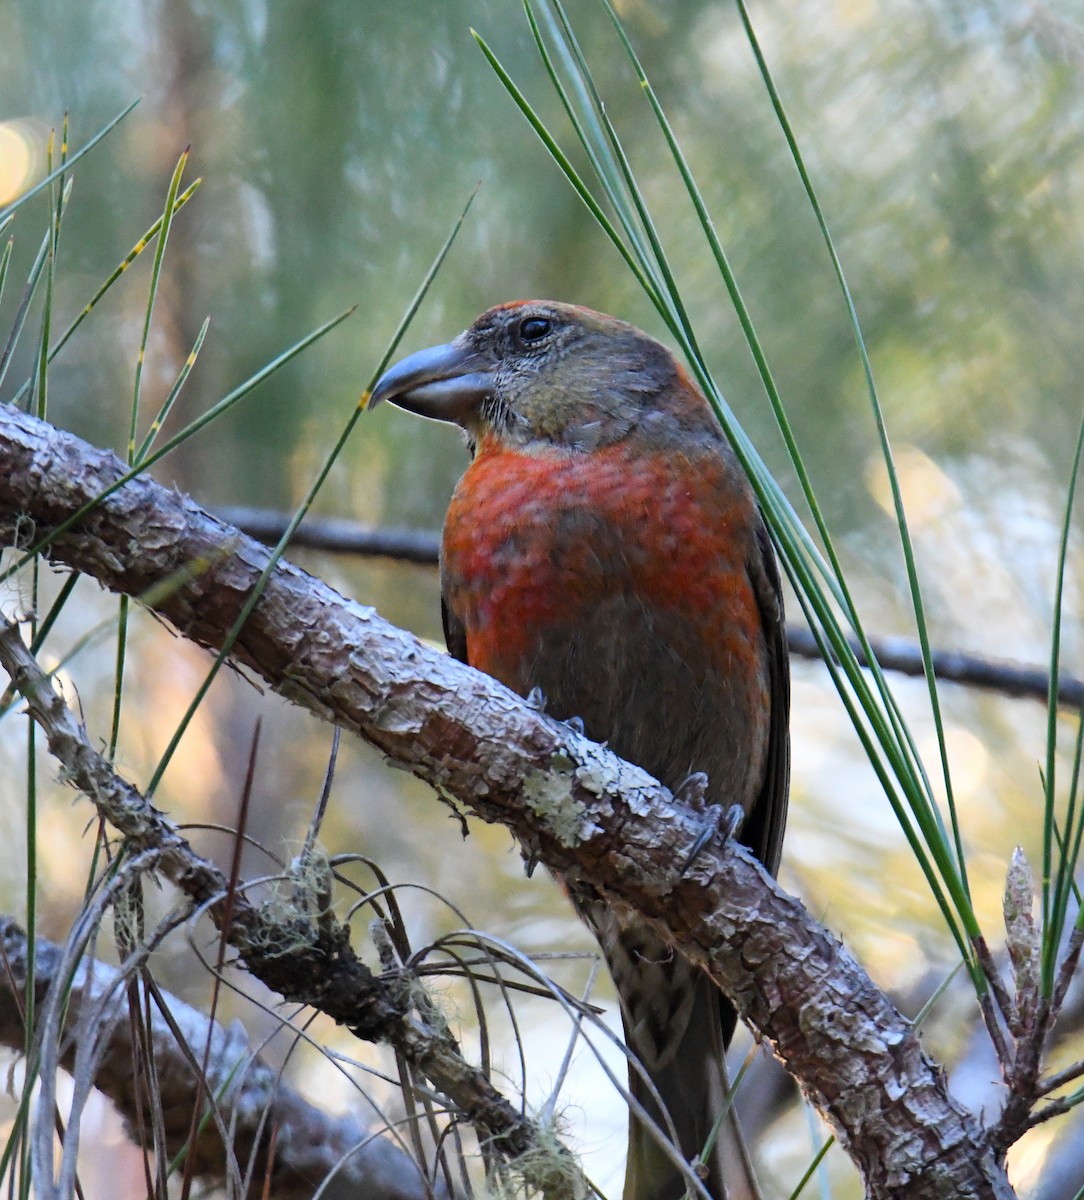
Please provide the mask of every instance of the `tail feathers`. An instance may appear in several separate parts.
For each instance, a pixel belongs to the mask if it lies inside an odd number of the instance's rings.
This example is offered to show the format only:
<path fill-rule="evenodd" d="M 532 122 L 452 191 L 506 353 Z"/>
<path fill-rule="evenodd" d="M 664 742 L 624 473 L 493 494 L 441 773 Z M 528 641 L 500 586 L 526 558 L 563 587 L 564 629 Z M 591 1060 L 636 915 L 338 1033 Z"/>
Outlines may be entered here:
<path fill-rule="evenodd" d="M 680 1200 L 687 1195 L 714 1200 L 761 1200 L 749 1158 L 731 1103 L 724 1056 L 736 1024 L 736 1011 L 705 974 L 664 941 L 643 919 L 604 901 L 588 889 L 578 885 L 568 890 L 575 906 L 597 935 L 620 1001 L 626 1044 L 635 1062 L 630 1064 L 630 1090 L 634 1103 L 630 1112 L 629 1145 L 624 1200 Z"/>
<path fill-rule="evenodd" d="M 729 1005 L 707 978 L 699 972 L 683 1035 L 665 1061 L 651 1063 L 649 1053 L 644 1064 L 650 1085 L 636 1068 L 630 1070 L 630 1090 L 643 1115 L 631 1114 L 624 1200 L 675 1200 L 698 1195 L 689 1174 L 693 1171 L 712 1200 L 762 1200 L 732 1104 L 726 1069 L 723 1036 L 724 1009 L 734 1018 Z M 625 1018 L 628 1047 L 638 1056 L 637 1034 Z M 674 1157 L 691 1166 L 680 1167 Z"/>

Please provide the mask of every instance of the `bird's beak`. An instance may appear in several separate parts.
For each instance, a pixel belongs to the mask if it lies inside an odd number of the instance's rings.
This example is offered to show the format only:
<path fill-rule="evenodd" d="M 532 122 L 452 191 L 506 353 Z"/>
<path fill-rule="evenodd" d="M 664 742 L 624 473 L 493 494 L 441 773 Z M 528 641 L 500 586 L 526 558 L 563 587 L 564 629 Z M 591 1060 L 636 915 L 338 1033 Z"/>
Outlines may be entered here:
<path fill-rule="evenodd" d="M 418 351 L 389 369 L 378 381 L 372 390 L 366 408 L 371 409 L 386 400 L 410 412 L 432 419 L 463 424 L 476 414 L 480 403 L 493 391 L 493 366 L 475 351 L 457 342 Z"/>

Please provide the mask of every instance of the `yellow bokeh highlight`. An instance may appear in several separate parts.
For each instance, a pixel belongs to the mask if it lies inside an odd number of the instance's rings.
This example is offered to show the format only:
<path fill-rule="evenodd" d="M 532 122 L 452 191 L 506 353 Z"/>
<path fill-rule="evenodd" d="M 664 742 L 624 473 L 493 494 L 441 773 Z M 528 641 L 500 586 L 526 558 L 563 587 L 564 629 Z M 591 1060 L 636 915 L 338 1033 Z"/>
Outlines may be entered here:
<path fill-rule="evenodd" d="M 960 505 L 960 493 L 955 484 L 933 460 L 913 444 L 903 444 L 894 448 L 893 454 L 896 472 L 909 525 L 916 528 L 928 524 Z M 879 455 L 868 461 L 864 474 L 869 494 L 883 510 L 894 518 L 895 512 L 887 468 Z"/>
<path fill-rule="evenodd" d="M 989 752 L 982 741 L 967 729 L 949 724 L 944 733 L 952 780 L 954 796 L 957 802 L 963 804 L 974 799 L 982 803 L 988 786 Z M 940 750 L 936 737 L 931 735 L 920 742 L 920 753 L 929 770 L 932 784 L 939 800 L 945 800 L 944 783 L 940 767 Z"/>
<path fill-rule="evenodd" d="M 1060 1131 L 1059 1122 L 1053 1121 L 1030 1131 L 1028 1135 L 1008 1150 L 1007 1165 L 1012 1185 L 1023 1194 L 1038 1184 L 1049 1155 Z"/>
<path fill-rule="evenodd" d="M 0 122 L 0 205 L 9 203 L 26 191 L 38 174 L 44 157 L 44 147 L 48 132 L 41 123 L 31 119 L 21 118 Z"/>

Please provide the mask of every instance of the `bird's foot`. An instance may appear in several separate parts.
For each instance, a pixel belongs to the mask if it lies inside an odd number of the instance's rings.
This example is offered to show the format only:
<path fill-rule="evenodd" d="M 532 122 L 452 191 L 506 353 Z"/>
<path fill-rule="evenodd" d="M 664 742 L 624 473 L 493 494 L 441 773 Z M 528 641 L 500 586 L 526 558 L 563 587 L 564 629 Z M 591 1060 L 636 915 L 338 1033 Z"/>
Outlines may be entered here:
<path fill-rule="evenodd" d="M 703 813 L 703 824 L 693 843 L 682 867 L 681 875 L 686 875 L 705 847 L 721 834 L 724 842 L 732 838 L 736 835 L 745 819 L 745 812 L 741 805 L 733 805 L 726 809 L 719 805 L 711 805 Z"/>
<path fill-rule="evenodd" d="M 545 694 L 541 687 L 533 686 L 524 699 L 527 706 L 539 713 L 545 713 L 547 701 Z M 561 722 L 576 733 L 582 735 L 584 734 L 584 723 L 581 717 L 573 716 Z"/>

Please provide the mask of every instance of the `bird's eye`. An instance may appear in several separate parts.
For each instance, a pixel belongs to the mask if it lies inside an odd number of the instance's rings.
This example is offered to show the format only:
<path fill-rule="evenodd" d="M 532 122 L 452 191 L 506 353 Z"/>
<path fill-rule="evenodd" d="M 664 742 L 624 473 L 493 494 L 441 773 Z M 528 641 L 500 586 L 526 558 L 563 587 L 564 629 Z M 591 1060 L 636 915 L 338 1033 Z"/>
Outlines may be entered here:
<path fill-rule="evenodd" d="M 525 319 L 519 324 L 518 333 L 521 340 L 528 343 L 540 341 L 550 333 L 552 328 L 552 323 L 549 319 L 540 317 L 530 317 Z"/>

